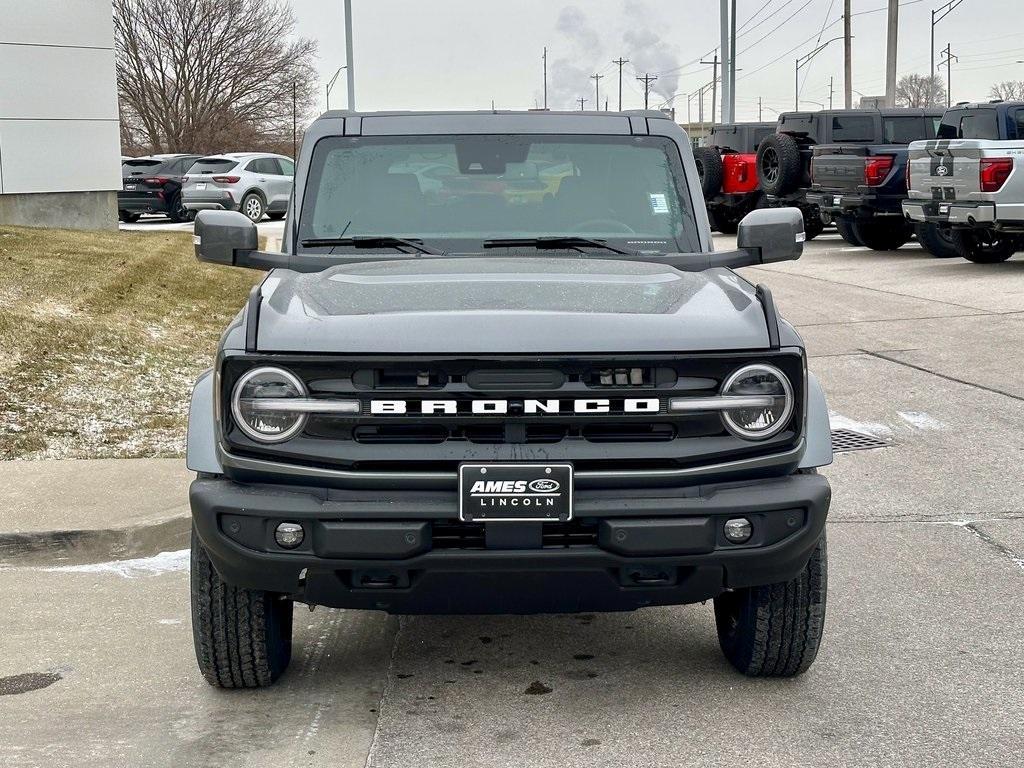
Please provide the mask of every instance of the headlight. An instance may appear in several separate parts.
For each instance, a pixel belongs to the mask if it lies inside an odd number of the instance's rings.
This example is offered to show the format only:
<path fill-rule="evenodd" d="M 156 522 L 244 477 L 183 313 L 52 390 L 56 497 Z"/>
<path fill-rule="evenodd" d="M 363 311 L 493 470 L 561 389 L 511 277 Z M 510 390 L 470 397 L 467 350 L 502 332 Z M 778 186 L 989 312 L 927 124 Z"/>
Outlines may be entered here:
<path fill-rule="evenodd" d="M 246 372 L 235 385 L 231 400 L 232 414 L 237 425 L 247 436 L 261 443 L 275 443 L 287 440 L 302 430 L 308 417 L 307 413 L 288 407 L 288 400 L 295 400 L 297 405 L 306 399 L 307 391 L 301 380 L 289 371 L 274 367 L 259 367 Z"/>
<path fill-rule="evenodd" d="M 721 390 L 722 397 L 751 397 L 757 405 L 722 410 L 722 418 L 730 432 L 745 439 L 758 440 L 768 438 L 786 427 L 794 408 L 794 397 L 791 383 L 783 372 L 773 366 L 762 364 L 756 364 L 743 367 L 732 374 L 726 381 Z"/>

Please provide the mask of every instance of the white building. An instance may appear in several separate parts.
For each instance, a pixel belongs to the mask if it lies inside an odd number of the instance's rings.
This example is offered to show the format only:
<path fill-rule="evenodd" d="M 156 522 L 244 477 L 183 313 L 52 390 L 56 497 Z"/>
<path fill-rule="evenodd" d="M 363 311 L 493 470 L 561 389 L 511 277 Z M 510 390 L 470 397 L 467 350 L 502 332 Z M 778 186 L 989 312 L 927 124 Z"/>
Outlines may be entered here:
<path fill-rule="evenodd" d="M 0 0 L 0 224 L 81 228 L 114 228 L 117 221 L 116 192 L 121 187 L 119 121 L 116 87 L 111 0 Z"/>

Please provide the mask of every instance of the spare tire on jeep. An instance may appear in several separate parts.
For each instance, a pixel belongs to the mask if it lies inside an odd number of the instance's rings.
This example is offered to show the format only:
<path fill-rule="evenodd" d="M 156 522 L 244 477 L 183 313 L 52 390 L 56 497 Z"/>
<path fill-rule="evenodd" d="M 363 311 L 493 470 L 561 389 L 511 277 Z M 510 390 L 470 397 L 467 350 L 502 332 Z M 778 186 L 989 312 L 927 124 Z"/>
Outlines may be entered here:
<path fill-rule="evenodd" d="M 693 153 L 705 200 L 718 195 L 722 188 L 724 177 L 724 169 L 721 155 L 717 149 L 710 147 L 701 147 L 694 149 Z"/>
<path fill-rule="evenodd" d="M 796 191 L 800 188 L 804 176 L 803 163 L 798 142 L 791 135 L 775 133 L 764 138 L 758 148 L 757 157 L 757 173 L 760 184 L 765 193 L 780 196 Z"/>

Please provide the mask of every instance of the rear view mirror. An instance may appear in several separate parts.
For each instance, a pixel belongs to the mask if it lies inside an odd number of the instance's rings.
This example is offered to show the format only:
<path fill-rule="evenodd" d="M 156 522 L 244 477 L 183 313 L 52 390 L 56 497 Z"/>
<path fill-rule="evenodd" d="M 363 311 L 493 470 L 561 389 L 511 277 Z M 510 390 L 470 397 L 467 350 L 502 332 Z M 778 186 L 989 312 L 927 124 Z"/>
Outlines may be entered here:
<path fill-rule="evenodd" d="M 805 237 L 803 216 L 800 210 L 795 208 L 756 209 L 744 217 L 739 223 L 737 235 L 737 248 L 749 252 L 758 259 L 754 262 L 765 264 L 799 259 L 802 253 Z"/>
<path fill-rule="evenodd" d="M 195 220 L 194 237 L 194 245 L 196 257 L 200 261 L 231 266 L 239 265 L 238 256 L 243 252 L 256 251 L 259 247 L 257 226 L 251 220 L 240 212 L 221 210 L 205 210 L 199 212 Z"/>

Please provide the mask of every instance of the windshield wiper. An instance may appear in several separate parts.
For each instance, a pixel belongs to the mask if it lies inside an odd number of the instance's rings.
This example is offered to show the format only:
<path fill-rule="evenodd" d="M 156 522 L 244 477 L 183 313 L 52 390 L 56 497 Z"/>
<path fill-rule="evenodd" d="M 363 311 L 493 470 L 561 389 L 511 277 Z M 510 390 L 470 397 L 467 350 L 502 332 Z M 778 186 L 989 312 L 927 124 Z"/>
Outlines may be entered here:
<path fill-rule="evenodd" d="M 303 247 L 351 246 L 357 248 L 372 248 L 389 247 L 400 248 L 404 247 L 409 248 L 418 253 L 433 255 L 444 255 L 444 252 L 425 245 L 421 240 L 382 235 L 306 239 L 300 242 Z"/>
<path fill-rule="evenodd" d="M 635 252 L 623 250 L 610 245 L 606 241 L 577 236 L 543 236 L 528 238 L 506 238 L 486 240 L 482 243 L 484 248 L 513 248 L 523 246 L 531 246 L 538 249 L 558 249 L 571 248 L 578 249 L 586 247 L 602 249 L 621 255 L 635 255 Z"/>

